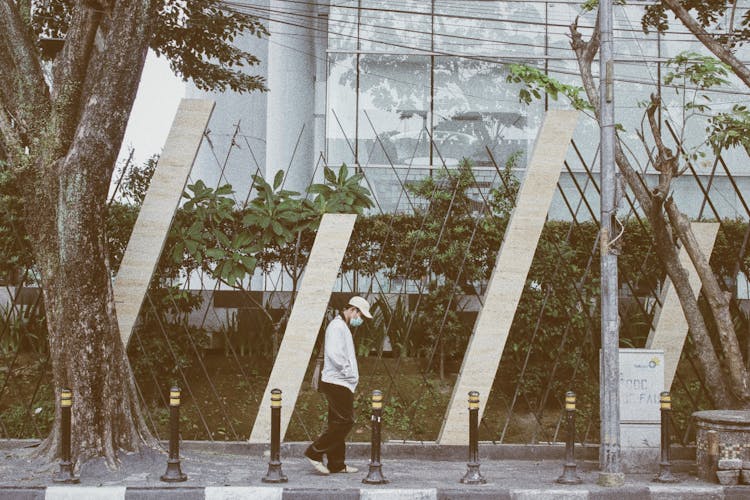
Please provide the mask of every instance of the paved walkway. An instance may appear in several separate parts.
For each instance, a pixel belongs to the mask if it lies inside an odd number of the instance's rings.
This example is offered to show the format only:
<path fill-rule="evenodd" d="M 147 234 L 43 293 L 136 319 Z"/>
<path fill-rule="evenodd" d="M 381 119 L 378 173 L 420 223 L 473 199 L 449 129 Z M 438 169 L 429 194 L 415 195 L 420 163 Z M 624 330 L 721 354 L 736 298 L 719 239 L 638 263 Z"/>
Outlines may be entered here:
<path fill-rule="evenodd" d="M 242 453 L 242 443 L 233 446 L 215 445 L 183 446 L 182 470 L 189 476 L 186 483 L 167 484 L 158 480 L 166 467 L 166 455 L 156 452 L 125 455 L 118 470 L 110 470 L 101 462 L 87 463 L 79 472 L 81 485 L 56 485 L 51 481 L 58 465 L 47 465 L 33 459 L 29 448 L 0 449 L 0 499 L 42 500 L 155 499 L 177 500 L 292 499 L 496 499 L 597 499 L 601 498 L 624 499 L 662 498 L 677 499 L 750 499 L 750 486 L 724 487 L 699 481 L 689 474 L 687 463 L 675 464 L 682 482 L 671 486 L 652 483 L 652 474 L 627 474 L 624 487 L 603 488 L 596 485 L 597 473 L 594 462 L 579 462 L 579 474 L 583 481 L 582 485 L 564 486 L 554 482 L 562 471 L 562 461 L 556 458 L 539 460 L 491 459 L 481 461 L 481 471 L 487 480 L 487 484 L 474 486 L 460 484 L 459 480 L 466 471 L 466 462 L 452 457 L 432 457 L 428 459 L 406 458 L 411 449 L 405 447 L 390 460 L 384 455 L 382 471 L 389 483 L 385 485 L 364 485 L 361 480 L 367 475 L 368 462 L 362 446 L 354 449 L 347 463 L 361 469 L 355 474 L 318 475 L 301 456 L 302 445 L 285 445 L 282 455 L 282 468 L 288 479 L 287 483 L 275 485 L 263 483 L 261 479 L 267 472 L 269 458 L 261 453 Z"/>

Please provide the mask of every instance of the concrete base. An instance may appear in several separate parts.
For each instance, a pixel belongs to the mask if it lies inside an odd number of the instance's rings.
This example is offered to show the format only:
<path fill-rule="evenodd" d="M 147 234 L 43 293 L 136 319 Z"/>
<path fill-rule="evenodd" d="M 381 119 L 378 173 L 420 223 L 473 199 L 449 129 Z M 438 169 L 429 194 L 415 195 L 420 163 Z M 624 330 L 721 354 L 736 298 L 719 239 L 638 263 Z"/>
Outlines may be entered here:
<path fill-rule="evenodd" d="M 624 473 L 615 473 L 599 472 L 597 480 L 597 485 L 605 487 L 619 487 L 624 485 L 625 479 Z"/>
<path fill-rule="evenodd" d="M 621 462 L 624 473 L 658 473 L 659 469 L 660 449 L 651 447 L 623 447 L 621 450 Z"/>

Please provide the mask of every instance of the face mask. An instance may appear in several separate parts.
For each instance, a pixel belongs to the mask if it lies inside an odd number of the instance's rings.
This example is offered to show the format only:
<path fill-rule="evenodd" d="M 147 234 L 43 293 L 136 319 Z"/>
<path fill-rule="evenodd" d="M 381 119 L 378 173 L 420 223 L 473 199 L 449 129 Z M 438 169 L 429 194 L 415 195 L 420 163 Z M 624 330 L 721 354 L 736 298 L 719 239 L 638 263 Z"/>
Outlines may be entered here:
<path fill-rule="evenodd" d="M 360 317 L 355 317 L 350 320 L 350 325 L 353 327 L 357 327 L 363 324 L 363 319 Z"/>

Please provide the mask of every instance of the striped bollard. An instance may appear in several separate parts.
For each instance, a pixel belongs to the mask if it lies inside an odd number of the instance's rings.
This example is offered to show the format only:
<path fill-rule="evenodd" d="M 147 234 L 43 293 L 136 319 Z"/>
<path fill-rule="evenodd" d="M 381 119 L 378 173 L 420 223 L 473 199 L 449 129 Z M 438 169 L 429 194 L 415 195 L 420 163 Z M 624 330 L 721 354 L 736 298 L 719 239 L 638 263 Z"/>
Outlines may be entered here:
<path fill-rule="evenodd" d="M 288 481 L 287 475 L 283 475 L 280 458 L 280 421 L 281 411 L 282 391 L 275 387 L 271 392 L 271 444 L 270 457 L 267 474 L 262 478 L 262 482 L 271 483 L 284 483 Z"/>
<path fill-rule="evenodd" d="M 159 478 L 164 482 L 183 482 L 188 479 L 187 475 L 182 472 L 179 453 L 179 413 L 181 393 L 179 386 L 170 388 L 170 423 L 169 421 L 170 431 L 169 455 L 166 472 Z"/>
<path fill-rule="evenodd" d="M 567 428 L 566 455 L 563 474 L 555 481 L 560 484 L 567 484 L 571 485 L 580 484 L 583 480 L 576 474 L 577 468 L 574 456 L 575 436 L 576 433 L 575 426 L 576 394 L 572 391 L 567 391 L 565 398 L 565 405 Z"/>
<path fill-rule="evenodd" d="M 361 481 L 366 484 L 385 484 L 389 482 L 382 475 L 381 452 L 381 421 L 383 396 L 380 390 L 374 390 L 372 394 L 372 415 L 371 420 L 372 424 L 371 447 L 371 457 L 367 476 Z"/>
<path fill-rule="evenodd" d="M 61 433 L 60 437 L 61 449 L 61 461 L 59 465 L 60 468 L 58 473 L 53 479 L 54 483 L 75 484 L 80 482 L 79 478 L 74 475 L 74 466 L 71 459 L 71 413 L 73 398 L 71 389 L 63 388 L 60 394 L 61 418 Z"/>
<path fill-rule="evenodd" d="M 486 480 L 482 475 L 479 469 L 480 465 L 478 455 L 478 423 L 479 395 L 479 391 L 469 391 L 468 396 L 469 422 L 469 461 L 467 464 L 467 471 L 460 481 L 462 484 L 485 484 Z"/>
<path fill-rule="evenodd" d="M 671 403 L 671 396 L 668 391 L 660 392 L 661 429 L 661 444 L 659 470 L 658 476 L 654 480 L 655 482 L 666 483 L 673 483 L 680 482 L 678 478 L 671 473 L 671 444 L 670 427 Z"/>

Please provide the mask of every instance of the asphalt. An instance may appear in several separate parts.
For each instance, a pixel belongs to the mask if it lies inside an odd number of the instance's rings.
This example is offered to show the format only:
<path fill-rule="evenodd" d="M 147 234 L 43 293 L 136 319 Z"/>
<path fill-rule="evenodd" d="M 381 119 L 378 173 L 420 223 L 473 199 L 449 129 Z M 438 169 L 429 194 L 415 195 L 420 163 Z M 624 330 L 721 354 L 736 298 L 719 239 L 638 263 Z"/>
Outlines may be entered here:
<path fill-rule="evenodd" d="M 288 481 L 280 484 L 263 483 L 262 478 L 268 473 L 268 453 L 264 448 L 243 443 L 183 443 L 180 466 L 189 479 L 182 483 L 164 483 L 159 478 L 166 471 L 167 454 L 155 451 L 122 455 L 119 469 L 110 469 L 101 461 L 89 461 L 76 471 L 81 483 L 77 485 L 62 485 L 52 482 L 59 465 L 46 463 L 33 457 L 33 443 L 17 442 L 0 444 L 0 499 L 45 500 L 119 499 L 214 500 L 243 499 L 356 499 L 360 498 L 387 499 L 529 499 L 533 498 L 550 499 L 640 499 L 644 498 L 693 499 L 750 499 L 750 486 L 725 486 L 699 481 L 692 473 L 692 460 L 676 460 L 673 467 L 681 481 L 675 484 L 656 484 L 651 473 L 626 474 L 623 487 L 603 487 L 596 485 L 600 473 L 596 469 L 595 448 L 581 449 L 576 473 L 583 479 L 580 485 L 565 486 L 554 482 L 563 472 L 563 448 L 559 446 L 504 446 L 492 445 L 480 447 L 480 471 L 487 482 L 480 485 L 467 485 L 460 482 L 467 470 L 467 462 L 456 455 L 467 453 L 459 448 L 443 448 L 416 444 L 384 445 L 382 459 L 382 473 L 389 483 L 381 485 L 362 484 L 368 472 L 369 446 L 351 445 L 348 452 L 348 464 L 359 468 L 358 473 L 323 476 L 316 472 L 302 456 L 303 443 L 287 443 L 282 447 L 281 468 Z"/>

